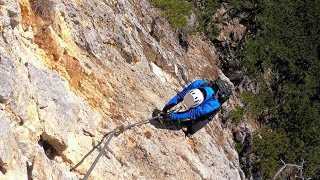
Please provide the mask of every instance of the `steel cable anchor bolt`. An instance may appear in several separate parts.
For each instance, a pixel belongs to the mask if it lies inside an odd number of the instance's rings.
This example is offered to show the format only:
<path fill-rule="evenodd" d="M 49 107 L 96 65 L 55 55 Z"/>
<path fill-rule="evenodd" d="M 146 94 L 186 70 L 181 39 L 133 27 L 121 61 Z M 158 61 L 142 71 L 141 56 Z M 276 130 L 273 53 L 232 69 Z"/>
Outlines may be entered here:
<path fill-rule="evenodd" d="M 124 125 L 120 125 L 115 131 L 116 131 L 115 134 L 115 136 L 119 136 L 120 134 L 124 132 L 125 128 L 125 126 Z"/>

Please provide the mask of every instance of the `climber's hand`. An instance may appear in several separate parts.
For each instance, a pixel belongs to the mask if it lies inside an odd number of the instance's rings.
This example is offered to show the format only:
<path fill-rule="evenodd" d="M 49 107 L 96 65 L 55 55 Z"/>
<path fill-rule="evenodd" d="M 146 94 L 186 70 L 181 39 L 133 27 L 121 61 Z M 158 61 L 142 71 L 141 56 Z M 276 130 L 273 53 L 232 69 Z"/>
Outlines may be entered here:
<path fill-rule="evenodd" d="M 171 113 L 166 113 L 162 112 L 159 114 L 161 118 L 160 118 L 163 122 L 167 122 L 171 121 Z"/>

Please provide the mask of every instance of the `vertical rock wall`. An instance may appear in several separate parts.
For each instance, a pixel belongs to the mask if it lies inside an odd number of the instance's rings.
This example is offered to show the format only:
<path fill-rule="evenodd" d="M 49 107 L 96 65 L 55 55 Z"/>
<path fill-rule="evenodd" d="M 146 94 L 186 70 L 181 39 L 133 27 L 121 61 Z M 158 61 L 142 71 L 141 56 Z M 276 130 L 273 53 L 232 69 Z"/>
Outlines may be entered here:
<path fill-rule="evenodd" d="M 0 0 L 0 125 L 0 179 L 81 179 L 98 153 L 100 148 L 91 153 L 76 170 L 71 172 L 70 168 L 77 164 L 92 148 L 100 142 L 104 135 L 118 125 L 131 123 L 150 117 L 153 109 L 162 107 L 173 95 L 190 81 L 196 78 L 217 76 L 220 72 L 215 65 L 217 60 L 214 47 L 196 36 L 188 38 L 189 45 L 187 49 L 180 46 L 178 36 L 161 16 L 159 11 L 151 6 L 147 1 L 125 0 L 86 0 L 57 1 L 31 0 Z M 125 132 L 111 142 L 109 150 L 105 152 L 90 177 L 96 179 L 240 179 L 238 159 L 229 130 L 221 128 L 218 115 L 213 122 L 191 138 L 185 138 L 184 132 L 157 128 L 151 125 L 145 125 Z"/>

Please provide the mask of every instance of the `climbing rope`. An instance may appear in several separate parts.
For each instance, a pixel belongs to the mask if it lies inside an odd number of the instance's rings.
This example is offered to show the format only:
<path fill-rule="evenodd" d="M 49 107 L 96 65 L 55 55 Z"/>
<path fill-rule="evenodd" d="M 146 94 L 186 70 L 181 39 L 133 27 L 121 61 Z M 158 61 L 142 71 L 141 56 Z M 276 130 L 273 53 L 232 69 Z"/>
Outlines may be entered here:
<path fill-rule="evenodd" d="M 91 173 L 98 161 L 101 156 L 108 146 L 112 138 L 112 137 L 120 135 L 120 134 L 129 129 L 133 127 L 142 126 L 140 125 L 146 124 L 153 120 L 161 118 L 160 117 L 160 115 L 159 115 L 152 118 L 145 120 L 140 121 L 136 123 L 135 123 L 125 126 L 122 125 L 117 127 L 112 131 L 106 134 L 103 138 L 90 152 L 86 154 L 85 158 L 84 158 L 75 166 L 70 170 L 75 170 L 84 160 L 89 154 L 93 152 L 94 149 L 100 145 L 105 137 L 109 137 L 108 138 L 105 144 L 92 164 L 89 169 L 86 173 L 83 179 L 83 180 L 87 180 Z"/>

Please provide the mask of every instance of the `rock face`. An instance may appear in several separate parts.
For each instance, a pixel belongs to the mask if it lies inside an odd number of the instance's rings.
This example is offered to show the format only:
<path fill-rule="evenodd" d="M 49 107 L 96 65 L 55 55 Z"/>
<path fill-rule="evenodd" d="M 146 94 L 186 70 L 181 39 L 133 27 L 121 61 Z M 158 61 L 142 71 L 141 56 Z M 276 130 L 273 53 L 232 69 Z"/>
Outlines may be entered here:
<path fill-rule="evenodd" d="M 153 109 L 161 107 L 179 90 L 195 78 L 215 77 L 222 72 L 216 67 L 217 57 L 214 47 L 196 36 L 187 38 L 187 49 L 179 44 L 179 36 L 170 27 L 157 10 L 146 1 L 122 0 L 53 1 L 49 0 L 0 0 L 0 53 L 0 179 L 81 179 L 101 149 L 101 145 L 87 157 L 75 171 L 70 171 L 90 150 L 102 140 L 104 135 L 119 125 L 132 123 L 144 119 L 150 118 Z M 100 159 L 89 178 L 94 179 L 242 179 L 242 173 L 239 167 L 238 156 L 233 147 L 232 135 L 228 129 L 222 129 L 217 115 L 215 120 L 191 138 L 185 138 L 184 132 L 157 128 L 151 125 L 144 125 L 127 131 L 112 140 L 109 148 Z"/>

